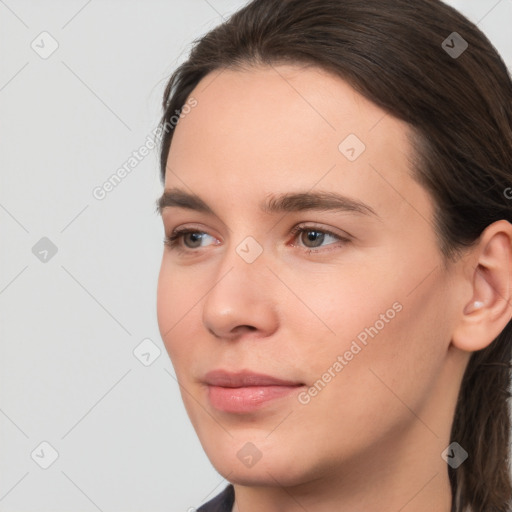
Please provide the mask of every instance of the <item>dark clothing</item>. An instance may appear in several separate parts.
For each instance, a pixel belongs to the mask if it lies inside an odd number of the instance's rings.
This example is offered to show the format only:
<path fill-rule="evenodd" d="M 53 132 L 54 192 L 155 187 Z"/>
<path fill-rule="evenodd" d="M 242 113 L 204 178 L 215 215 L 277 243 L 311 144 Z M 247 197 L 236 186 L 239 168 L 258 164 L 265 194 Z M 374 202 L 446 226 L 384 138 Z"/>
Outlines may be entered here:
<path fill-rule="evenodd" d="M 206 503 L 199 508 L 196 512 L 231 512 L 234 502 L 234 487 L 230 484 L 219 494 L 211 500 Z"/>

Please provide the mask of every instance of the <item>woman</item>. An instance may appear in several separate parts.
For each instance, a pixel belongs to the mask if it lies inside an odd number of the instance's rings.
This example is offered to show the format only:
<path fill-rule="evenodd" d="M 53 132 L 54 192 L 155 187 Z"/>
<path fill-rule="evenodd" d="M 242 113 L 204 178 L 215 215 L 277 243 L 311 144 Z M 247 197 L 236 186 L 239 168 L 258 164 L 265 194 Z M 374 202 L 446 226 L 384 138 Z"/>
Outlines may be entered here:
<path fill-rule="evenodd" d="M 508 406 L 511 356 L 512 84 L 505 65 L 486 37 L 457 11 L 436 0 L 255 0 L 196 42 L 188 60 L 174 73 L 165 91 L 161 167 L 165 190 L 158 203 L 166 234 L 158 291 L 158 318 L 161 334 L 175 369 L 188 415 L 213 466 L 232 484 L 199 511 L 413 511 L 417 512 L 510 511 L 512 493 L 508 462 L 510 427 Z"/>

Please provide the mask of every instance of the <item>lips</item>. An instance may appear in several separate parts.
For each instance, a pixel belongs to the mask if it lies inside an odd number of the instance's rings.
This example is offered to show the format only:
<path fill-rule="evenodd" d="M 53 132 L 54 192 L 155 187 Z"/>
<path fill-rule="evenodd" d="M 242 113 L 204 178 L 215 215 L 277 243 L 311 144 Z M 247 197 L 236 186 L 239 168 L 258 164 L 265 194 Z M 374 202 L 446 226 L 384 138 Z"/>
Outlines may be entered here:
<path fill-rule="evenodd" d="M 228 372 L 223 370 L 215 370 L 205 374 L 204 381 L 208 389 L 208 399 L 213 407 L 223 412 L 236 413 L 243 413 L 254 412 L 270 401 L 288 396 L 305 384 L 297 381 L 286 380 L 267 375 L 247 371 L 235 373 Z"/>
<path fill-rule="evenodd" d="M 206 384 L 214 386 L 228 387 L 232 388 L 258 386 L 295 386 L 302 385 L 302 383 L 295 381 L 284 380 L 267 375 L 250 372 L 246 371 L 237 373 L 232 373 L 222 370 L 215 370 L 206 374 L 204 379 Z"/>

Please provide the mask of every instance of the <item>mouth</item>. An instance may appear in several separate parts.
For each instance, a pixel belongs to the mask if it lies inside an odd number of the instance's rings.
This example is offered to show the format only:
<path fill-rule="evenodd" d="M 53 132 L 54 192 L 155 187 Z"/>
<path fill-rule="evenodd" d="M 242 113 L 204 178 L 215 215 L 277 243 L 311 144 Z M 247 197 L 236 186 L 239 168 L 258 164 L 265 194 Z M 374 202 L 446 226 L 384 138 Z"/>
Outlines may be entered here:
<path fill-rule="evenodd" d="M 304 383 L 291 380 L 286 380 L 263 374 L 254 373 L 248 371 L 233 373 L 222 370 L 215 370 L 206 374 L 204 381 L 208 390 L 207 394 L 210 404 L 215 408 L 224 412 L 241 414 L 255 411 L 272 401 L 281 398 L 287 397 L 302 387 Z"/>

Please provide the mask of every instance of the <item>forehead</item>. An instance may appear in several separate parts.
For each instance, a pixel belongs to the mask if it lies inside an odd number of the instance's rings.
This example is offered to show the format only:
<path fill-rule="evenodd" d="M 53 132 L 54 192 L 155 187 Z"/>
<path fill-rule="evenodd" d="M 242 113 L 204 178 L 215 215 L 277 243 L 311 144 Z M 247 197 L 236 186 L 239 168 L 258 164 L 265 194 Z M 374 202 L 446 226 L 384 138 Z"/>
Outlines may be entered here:
<path fill-rule="evenodd" d="M 407 142 L 404 137 L 408 128 L 405 123 L 386 115 L 384 111 L 358 93 L 344 80 L 316 67 L 292 65 L 253 67 L 236 70 L 226 69 L 217 70 L 209 74 L 199 83 L 191 94 L 197 100 L 197 106 L 176 127 L 174 140 L 181 138 L 179 134 L 187 135 L 190 130 L 219 142 L 226 141 L 243 147 L 246 155 L 254 146 L 253 142 L 268 142 L 268 151 L 286 147 L 295 142 L 310 142 L 305 149 L 309 149 L 321 142 L 337 149 L 338 144 L 346 135 L 353 133 L 372 144 L 376 150 L 386 145 L 386 139 L 393 139 L 396 149 L 406 149 Z M 289 147 L 296 153 L 300 153 L 303 145 Z M 375 128 L 377 136 L 369 138 Z"/>
<path fill-rule="evenodd" d="M 240 198 L 250 202 L 252 197 L 270 192 L 310 189 L 316 186 L 353 195 L 372 203 L 375 208 L 394 208 L 402 212 L 414 204 L 428 217 L 431 212 L 430 200 L 425 191 L 411 177 L 411 148 L 408 125 L 390 115 L 358 93 L 344 80 L 316 67 L 295 65 L 276 65 L 235 70 L 229 69 L 216 70 L 205 77 L 191 94 L 198 103 L 177 124 L 169 153 L 166 187 L 186 185 L 199 195 L 211 195 L 214 189 L 219 198 L 226 192 L 226 200 L 235 189 Z"/>

